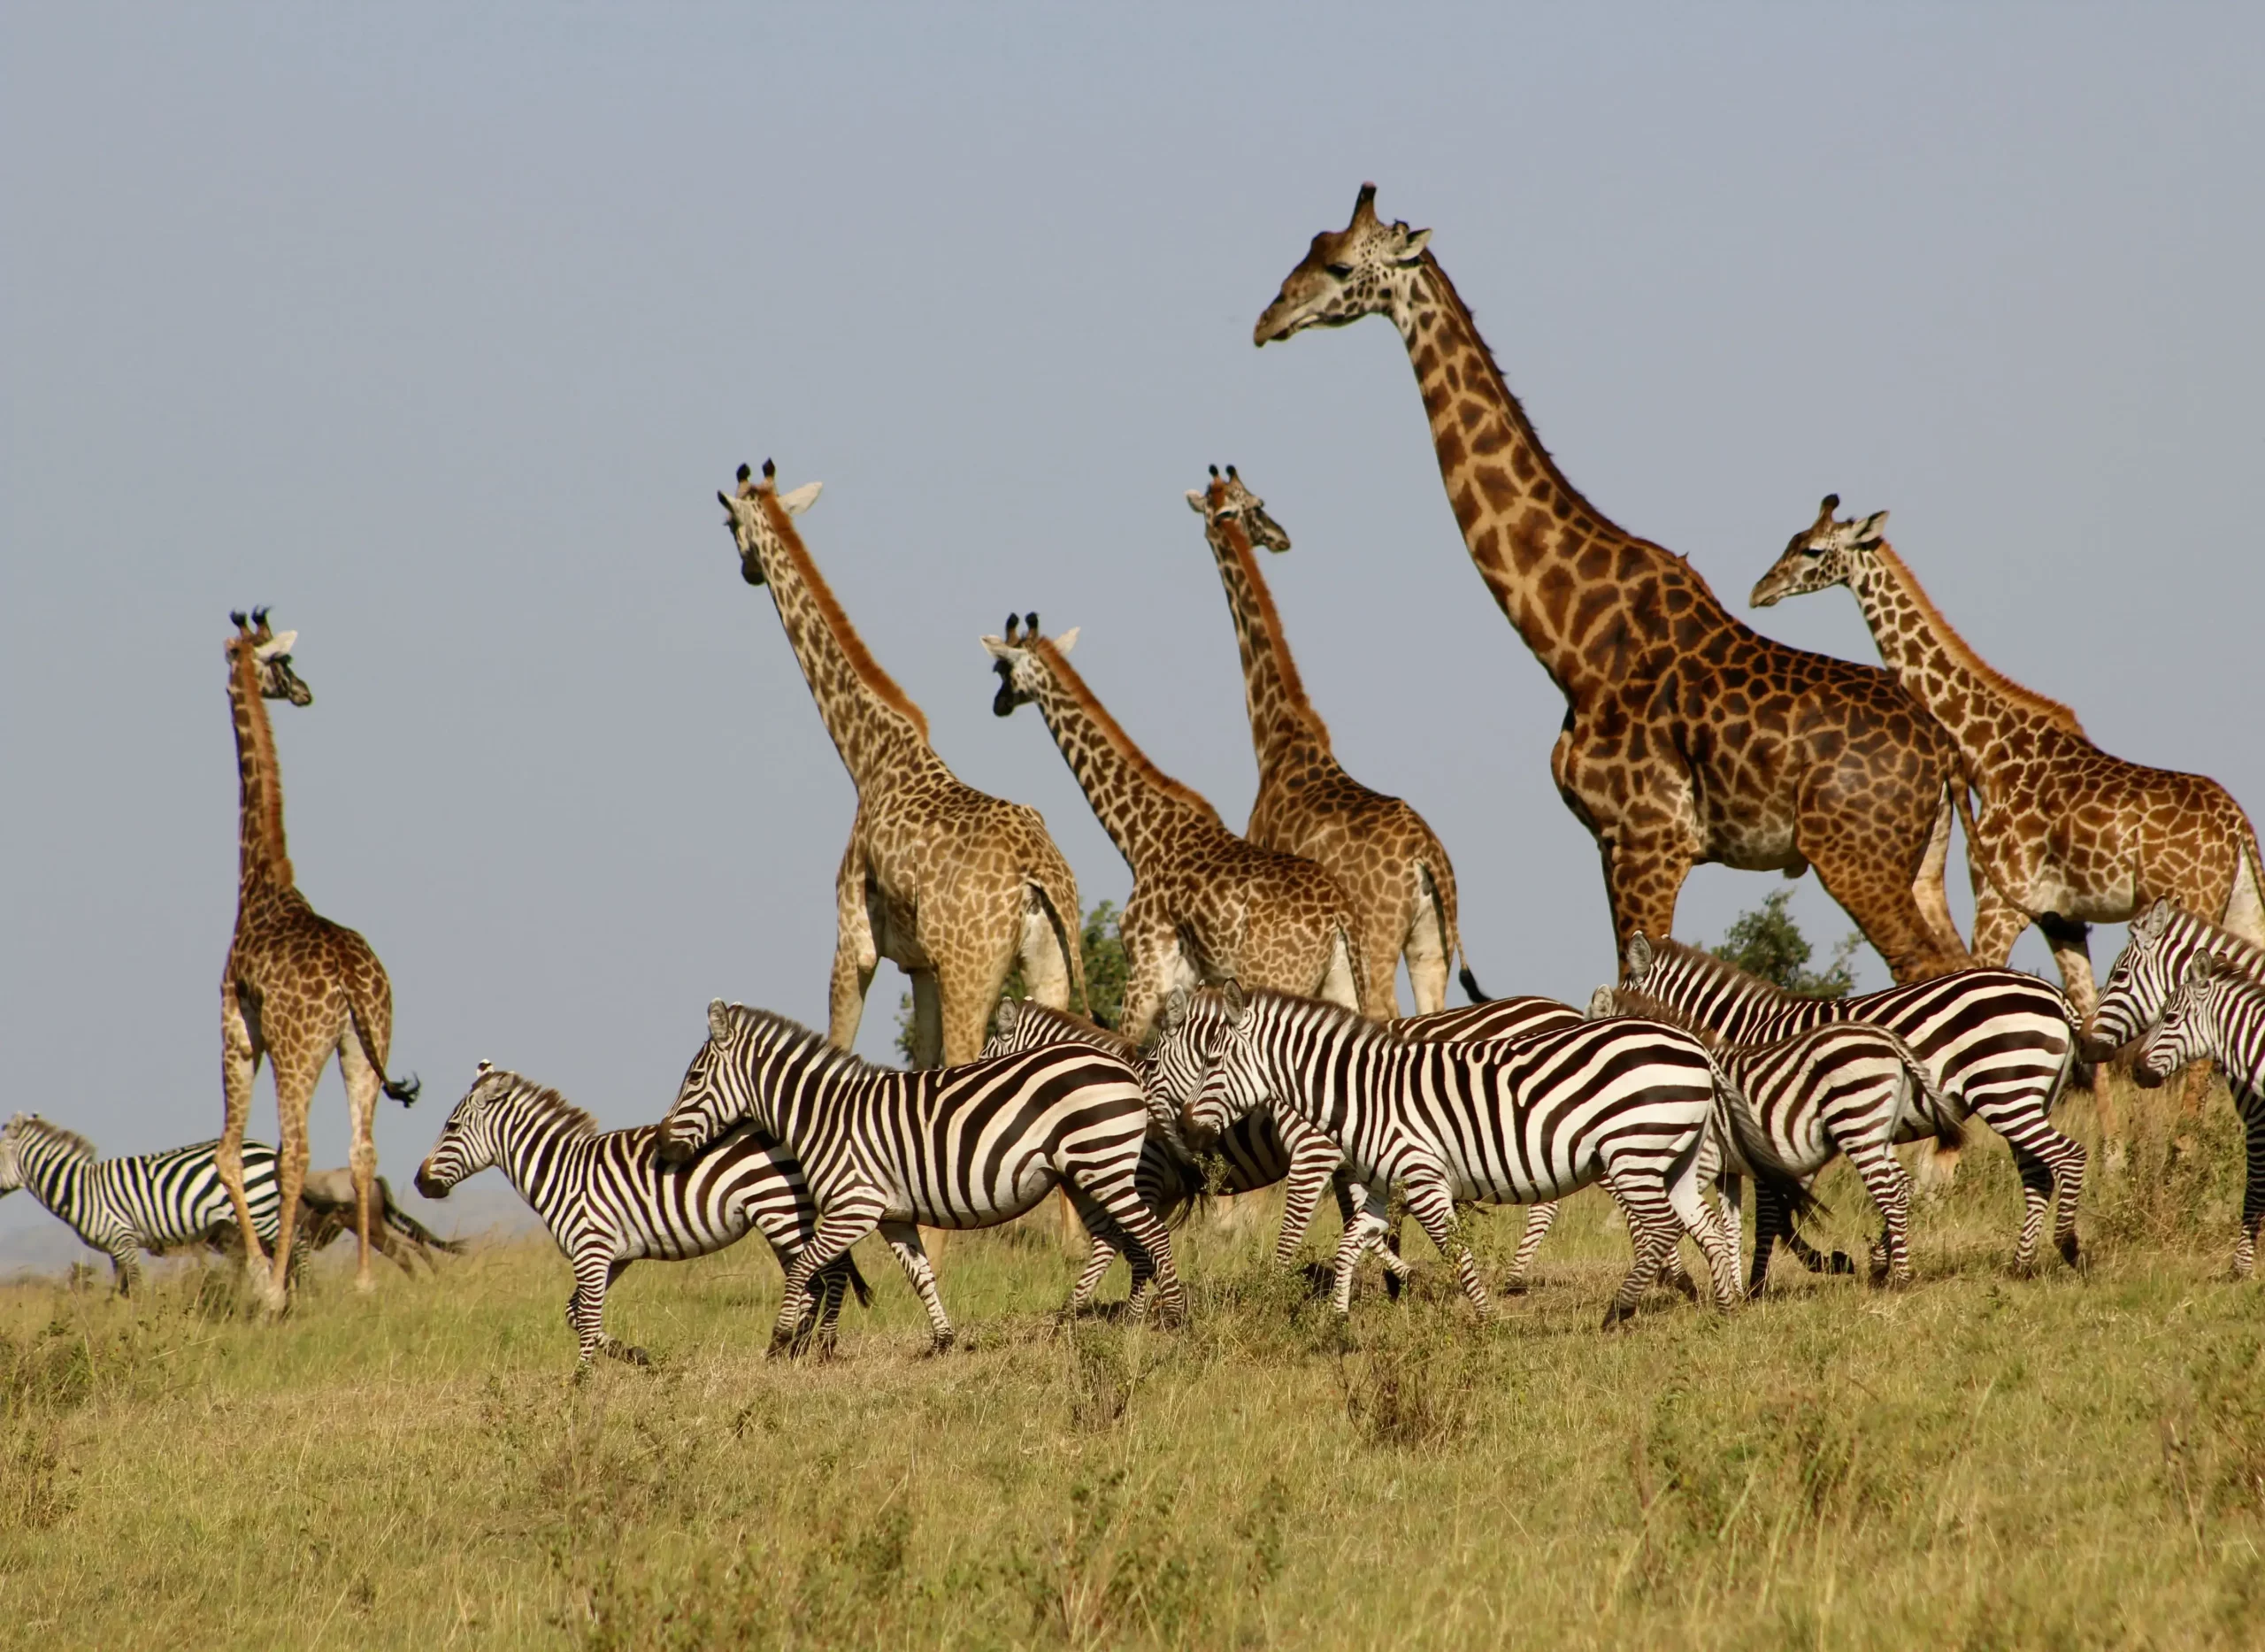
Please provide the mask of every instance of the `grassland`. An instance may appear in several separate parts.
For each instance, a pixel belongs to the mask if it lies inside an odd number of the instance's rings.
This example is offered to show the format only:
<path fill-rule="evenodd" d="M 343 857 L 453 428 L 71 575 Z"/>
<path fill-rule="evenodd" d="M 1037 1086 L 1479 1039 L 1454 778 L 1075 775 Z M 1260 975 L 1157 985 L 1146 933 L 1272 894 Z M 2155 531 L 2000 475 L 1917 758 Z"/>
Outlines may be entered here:
<path fill-rule="evenodd" d="M 1346 1325 L 1263 1268 L 1269 1210 L 1196 1219 L 1180 1241 L 1195 1311 L 1185 1331 L 1051 1322 L 1074 1266 L 1044 1224 L 954 1241 L 943 1288 L 973 1347 L 926 1360 L 917 1305 L 882 1252 L 863 1256 L 879 1300 L 848 1321 L 841 1360 L 796 1366 L 760 1357 L 779 1280 L 760 1250 L 631 1272 L 612 1302 L 614 1329 L 653 1348 L 656 1370 L 608 1366 L 572 1384 L 564 1264 L 541 1243 L 501 1243 L 365 1302 L 326 1264 L 280 1327 L 243 1317 L 226 1273 L 179 1272 L 133 1304 L 50 1281 L 0 1290 L 0 1640 L 43 1646 L 1181 1646 L 2208 1647 L 2265 1640 L 2265 1288 L 2223 1278 L 2239 1184 L 2235 1126 L 2222 1094 L 2199 1123 L 2165 1126 L 2161 1095 L 2139 1101 L 2140 1135 L 2085 1201 L 2088 1273 L 2007 1276 L 2018 1195 L 2002 1147 L 1980 1144 L 1916 1224 L 1921 1287 L 1894 1296 L 1779 1269 L 1777 1301 L 1722 1317 L 1659 1296 L 1625 1334 L 1594 1329 L 1626 1249 L 1596 1196 L 1569 1205 L 1534 1291 L 1480 1327 L 1434 1261 L 1410 1301 L 1389 1305 L 1371 1285 Z M 1852 1249 L 1863 1229 L 1861 1194 L 1836 1177 L 1827 1231 Z M 1518 1217 L 1475 1217 L 1482 1254 L 1507 1257 Z"/>

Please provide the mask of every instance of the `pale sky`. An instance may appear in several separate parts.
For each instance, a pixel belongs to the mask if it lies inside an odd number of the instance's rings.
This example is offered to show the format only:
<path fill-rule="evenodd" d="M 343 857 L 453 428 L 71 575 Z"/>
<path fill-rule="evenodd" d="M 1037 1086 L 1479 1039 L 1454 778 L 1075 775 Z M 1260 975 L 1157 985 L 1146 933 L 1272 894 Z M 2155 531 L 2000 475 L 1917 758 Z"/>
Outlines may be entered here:
<path fill-rule="evenodd" d="M 1613 965 L 1597 857 L 1547 774 L 1562 703 L 1471 571 L 1445 501 L 1405 352 L 1382 320 L 1255 351 L 1249 328 L 1315 231 L 1343 225 L 1362 180 L 1432 241 L 1567 475 L 1618 523 L 1688 555 L 1730 606 L 1770 636 L 1863 660 L 1877 657 L 1845 592 L 1750 612 L 1744 594 L 1826 491 L 1893 514 L 1893 539 L 1946 612 L 2001 671 L 2072 704 L 2110 751 L 2215 775 L 2257 809 L 2265 752 L 2253 729 L 2265 207 L 2265 13 L 2240 7 L 1344 8 L 1095 10 L 11 7 L 0 19 L 7 590 L 4 1018 L 12 1095 L 120 1153 L 210 1137 L 221 1125 L 217 983 L 234 917 L 236 783 L 220 654 L 231 607 L 272 603 L 316 703 L 274 708 L 294 862 L 317 909 L 369 937 L 395 987 L 395 1069 L 422 1073 L 426 1100 L 380 1112 L 381 1166 L 399 1192 L 482 1057 L 559 1087 L 611 1126 L 659 1117 L 719 995 L 823 1022 L 837 864 L 855 803 L 764 593 L 743 585 L 713 495 L 744 459 L 827 488 L 803 525 L 814 556 L 964 780 L 1041 809 L 1092 902 L 1130 883 L 1033 710 L 999 722 L 979 637 L 1015 608 L 1082 630 L 1080 668 L 1151 757 L 1241 823 L 1255 784 L 1231 626 L 1186 489 L 1232 460 L 1296 541 L 1266 567 L 1307 682 L 1352 773 L 1417 804 L 1455 857 L 1470 958 L 1487 989 L 1583 996 Z M 1705 941 L 1780 882 L 1708 867 L 1686 885 L 1678 932 Z M 334 1068 L 315 1103 L 317 1161 L 344 1162 L 343 1096 Z M 902 980 L 883 967 L 862 1048 L 886 1051 Z M 1850 926 L 1808 879 L 1794 908 L 1820 944 Z M 0 1203 L 0 1246 L 53 1225 L 20 1196 Z M 253 1133 L 273 1140 L 273 1095 L 263 1075 Z"/>

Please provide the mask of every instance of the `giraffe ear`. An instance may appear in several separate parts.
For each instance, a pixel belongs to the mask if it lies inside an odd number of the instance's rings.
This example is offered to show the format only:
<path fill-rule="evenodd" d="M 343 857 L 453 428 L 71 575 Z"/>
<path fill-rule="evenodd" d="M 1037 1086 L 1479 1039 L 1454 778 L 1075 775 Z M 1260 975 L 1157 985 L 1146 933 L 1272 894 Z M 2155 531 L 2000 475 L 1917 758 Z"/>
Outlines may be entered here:
<path fill-rule="evenodd" d="M 1191 510 L 1200 515 L 1208 515 L 1208 492 L 1202 489 L 1191 489 L 1186 492 L 1186 498 Z"/>
<path fill-rule="evenodd" d="M 1079 637 L 1081 627 L 1073 626 L 1053 640 L 1056 650 L 1062 655 L 1068 655 L 1074 647 Z"/>
<path fill-rule="evenodd" d="M 981 638 L 982 644 L 994 657 L 1004 660 L 1018 651 L 998 635 L 987 634 Z"/>
<path fill-rule="evenodd" d="M 822 487 L 822 482 L 813 481 L 778 496 L 778 503 L 788 515 L 799 515 L 804 512 L 819 496 Z"/>
<path fill-rule="evenodd" d="M 1885 527 L 1889 513 L 1883 509 L 1866 519 L 1857 529 L 1854 541 L 1860 546 L 1872 546 L 1881 542 L 1885 536 Z"/>
<path fill-rule="evenodd" d="M 1632 934 L 1624 949 L 1624 958 L 1627 980 L 1632 982 L 1639 982 L 1647 973 L 1653 961 L 1654 950 L 1647 937 L 1640 931 Z"/>
<path fill-rule="evenodd" d="M 263 663 L 289 653 L 296 641 L 296 631 L 285 631 L 275 634 L 254 650 L 256 659 Z"/>
<path fill-rule="evenodd" d="M 1399 259 L 1401 264 L 1412 264 L 1419 258 L 1433 233 L 1427 228 L 1406 233 Z"/>

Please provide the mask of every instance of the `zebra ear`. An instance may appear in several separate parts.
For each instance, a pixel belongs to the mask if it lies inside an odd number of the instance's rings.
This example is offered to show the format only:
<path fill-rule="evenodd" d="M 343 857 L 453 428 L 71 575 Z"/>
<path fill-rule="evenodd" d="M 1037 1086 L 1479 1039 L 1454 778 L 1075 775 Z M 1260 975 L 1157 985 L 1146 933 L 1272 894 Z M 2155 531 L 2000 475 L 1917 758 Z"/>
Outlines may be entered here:
<path fill-rule="evenodd" d="M 1240 1026 L 1248 1011 L 1248 1002 L 1237 979 L 1229 978 L 1223 989 L 1223 995 L 1231 1026 Z"/>
<path fill-rule="evenodd" d="M 2183 979 L 2186 983 L 2198 986 L 2207 982 L 2218 972 L 2218 960 L 2213 954 L 2200 952 L 2190 957 L 2183 972 Z"/>
<path fill-rule="evenodd" d="M 1169 1033 L 1177 1029 L 1185 1020 L 1188 1006 L 1188 995 L 1185 988 L 1174 988 L 1166 996 L 1158 1013 L 1157 1025 L 1161 1033 Z"/>
<path fill-rule="evenodd" d="M 720 1039 L 726 1035 L 728 1030 L 727 1005 L 722 999 L 712 1000 L 709 1007 L 708 1017 L 710 1036 Z"/>
<path fill-rule="evenodd" d="M 1587 1019 L 1593 1020 L 1612 1018 L 1617 1014 L 1616 995 L 1614 988 L 1609 985 L 1601 985 L 1594 989 L 1585 1013 Z"/>
<path fill-rule="evenodd" d="M 1654 959 L 1654 950 L 1647 937 L 1639 931 L 1632 934 L 1624 948 L 1624 957 L 1626 978 L 1632 981 L 1640 981 L 1647 972 Z"/>
<path fill-rule="evenodd" d="M 1016 1027 L 1020 1011 L 1020 1001 L 1003 997 L 997 1005 L 994 1014 L 997 1034 L 1001 1036 L 1011 1035 Z"/>
<path fill-rule="evenodd" d="M 2134 937 L 2151 941 L 2160 937 L 2168 927 L 2173 909 L 2173 903 L 2166 897 L 2157 900 L 2131 926 L 2131 933 Z"/>

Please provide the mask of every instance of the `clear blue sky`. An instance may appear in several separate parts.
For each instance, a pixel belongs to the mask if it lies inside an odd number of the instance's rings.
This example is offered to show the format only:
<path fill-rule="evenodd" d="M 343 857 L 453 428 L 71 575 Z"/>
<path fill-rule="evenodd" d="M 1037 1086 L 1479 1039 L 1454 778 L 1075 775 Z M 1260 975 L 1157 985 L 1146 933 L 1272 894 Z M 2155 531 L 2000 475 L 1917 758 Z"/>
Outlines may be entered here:
<path fill-rule="evenodd" d="M 0 23 L 7 593 L 4 1018 L 11 1095 L 125 1152 L 211 1135 L 221 1120 L 216 987 L 234 907 L 235 779 L 219 655 L 231 607 L 272 603 L 317 702 L 275 712 L 296 864 L 318 909 L 367 934 L 395 983 L 395 1066 L 422 1072 L 427 1101 L 380 1117 L 382 1164 L 399 1188 L 482 1056 L 557 1084 L 610 1124 L 659 1115 L 718 995 L 822 1018 L 837 863 L 854 801 L 764 595 L 741 584 L 713 496 L 743 458 L 828 486 L 805 531 L 870 644 L 930 714 L 939 748 L 967 781 L 1040 807 L 1092 900 L 1129 882 L 1033 713 L 996 722 L 979 636 L 1013 607 L 1083 628 L 1080 665 L 1151 756 L 1240 821 L 1255 784 L 1231 630 L 1186 490 L 1213 461 L 1237 461 L 1297 542 L 1268 568 L 1309 686 L 1352 772 L 1424 810 L 1457 860 L 1471 958 L 1488 988 L 1582 995 L 1612 966 L 1596 856 L 1547 777 L 1562 705 L 1471 572 L 1445 503 L 1404 352 L 1382 322 L 1254 351 L 1249 327 L 1315 230 L 1342 225 L 1361 180 L 1433 241 L 1568 474 L 1621 524 L 1687 553 L 1733 606 L 1825 490 L 1893 513 L 1897 546 L 1989 659 L 2076 708 L 2110 750 L 2214 774 L 2260 807 L 2265 753 L 2254 729 L 2265 201 L 2265 12 L 2230 7 L 1334 8 L 1263 11 L 152 8 L 12 7 Z M 1870 659 L 1854 603 L 1834 592 L 1757 616 L 1771 635 Z M 1705 940 L 1777 881 L 1709 868 L 1686 887 L 1680 929 Z M 343 1161 L 342 1097 L 334 1072 L 317 1102 L 317 1156 Z M 1819 940 L 1848 926 L 1810 880 L 1795 908 Z M 901 983 L 877 980 L 864 1047 L 884 1049 Z M 10 1199 L 0 1233 L 42 1219 Z"/>

